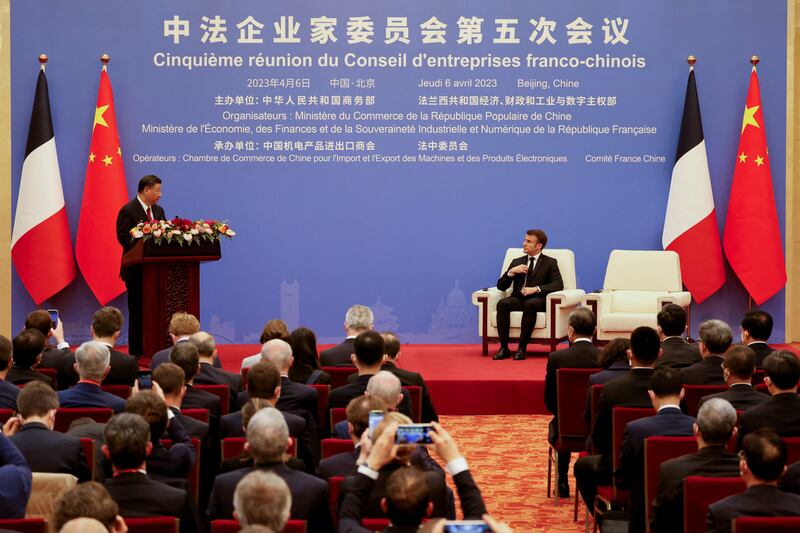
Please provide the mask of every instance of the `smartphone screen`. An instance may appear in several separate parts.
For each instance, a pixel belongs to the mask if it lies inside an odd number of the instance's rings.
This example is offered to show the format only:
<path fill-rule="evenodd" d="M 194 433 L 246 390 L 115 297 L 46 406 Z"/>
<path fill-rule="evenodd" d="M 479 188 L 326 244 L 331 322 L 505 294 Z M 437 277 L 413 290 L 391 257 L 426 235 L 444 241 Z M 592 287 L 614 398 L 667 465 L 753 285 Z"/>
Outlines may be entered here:
<path fill-rule="evenodd" d="M 370 410 L 369 414 L 368 437 L 372 438 L 374 430 L 382 421 L 384 417 L 384 411 L 380 410 Z"/>
<path fill-rule="evenodd" d="M 429 424 L 403 424 L 398 426 L 395 441 L 396 444 L 416 444 L 420 445 L 425 444 L 432 444 L 432 441 L 429 436 L 428 433 L 432 431 L 432 426 Z"/>
<path fill-rule="evenodd" d="M 59 313 L 57 309 L 49 309 L 47 310 L 50 316 L 52 324 L 52 329 L 56 329 L 56 328 L 58 324 L 59 317 Z"/>
<path fill-rule="evenodd" d="M 462 521 L 445 521 L 444 533 L 485 533 L 493 531 L 484 521 L 474 520 L 466 520 Z"/>
<path fill-rule="evenodd" d="M 137 374 L 137 378 L 138 386 L 140 390 L 147 390 L 152 389 L 152 375 L 151 371 L 139 371 Z"/>

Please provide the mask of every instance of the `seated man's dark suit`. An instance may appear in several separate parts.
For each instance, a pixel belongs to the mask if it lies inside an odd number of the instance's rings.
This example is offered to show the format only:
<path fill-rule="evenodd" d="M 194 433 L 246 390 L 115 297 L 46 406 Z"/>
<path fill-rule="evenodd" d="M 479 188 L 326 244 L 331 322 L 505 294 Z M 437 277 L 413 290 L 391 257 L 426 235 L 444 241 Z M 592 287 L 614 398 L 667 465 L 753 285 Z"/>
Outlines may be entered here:
<path fill-rule="evenodd" d="M 41 360 L 37 367 L 40 368 L 52 369 L 56 371 L 56 385 L 59 390 L 64 389 L 71 385 L 64 374 L 64 361 L 66 357 L 72 355 L 71 351 L 68 347 L 61 349 L 50 346 L 43 351 Z"/>
<path fill-rule="evenodd" d="M 348 404 L 352 399 L 363 395 L 366 390 L 369 379 L 374 375 L 368 375 L 359 375 L 355 383 L 350 383 L 332 390 L 330 392 L 328 400 L 328 404 L 329 408 L 346 408 Z M 412 417 L 410 400 L 407 390 L 402 390 L 403 399 L 396 409 L 410 418 Z"/>
<path fill-rule="evenodd" d="M 112 478 L 105 480 L 104 485 L 119 507 L 119 514 L 124 517 L 174 516 L 180 519 L 180 532 L 185 533 L 194 533 L 201 530 L 198 516 L 191 494 L 185 490 L 169 486 L 162 482 L 151 479 L 145 474 L 137 472 L 135 473 L 122 473 Z"/>
<path fill-rule="evenodd" d="M 353 366 L 351 356 L 354 352 L 354 345 L 355 337 L 348 337 L 344 342 L 320 352 L 320 366 Z"/>
<path fill-rule="evenodd" d="M 138 370 L 138 360 L 134 357 L 114 349 L 109 346 L 110 352 L 110 371 L 103 381 L 103 385 L 126 385 L 132 387 L 136 379 Z M 63 371 L 59 374 L 58 381 L 59 389 L 67 388 L 76 384 L 79 379 L 78 373 L 74 370 L 75 358 L 74 353 L 70 353 L 63 358 Z"/>
<path fill-rule="evenodd" d="M 683 337 L 672 336 L 664 339 L 661 343 L 662 355 L 657 362 L 656 367 L 685 368 L 701 361 L 701 356 L 697 345 L 688 343 Z"/>
<path fill-rule="evenodd" d="M 58 392 L 58 395 L 60 407 L 75 408 L 79 407 L 90 408 L 112 408 L 115 414 L 125 411 L 125 400 L 119 397 L 101 390 L 100 387 L 92 383 L 82 382 L 69 389 Z"/>
<path fill-rule="evenodd" d="M 237 396 L 242 390 L 242 382 L 241 375 L 225 371 L 215 367 L 210 363 L 200 362 L 200 371 L 195 377 L 193 381 L 196 384 L 223 385 L 227 385 L 230 389 L 230 401 L 229 412 L 233 412 L 239 409 L 240 405 Z"/>
<path fill-rule="evenodd" d="M 53 388 L 53 380 L 49 377 L 33 369 L 12 365 L 6 377 L 6 381 L 15 385 L 22 385 L 32 381 L 41 381 Z"/>
<path fill-rule="evenodd" d="M 727 533 L 732 531 L 732 520 L 739 517 L 748 516 L 772 517 L 787 516 L 800 516 L 800 495 L 784 492 L 774 486 L 761 484 L 749 487 L 745 492 L 727 497 L 710 505 L 706 523 L 706 531 L 710 533 Z"/>
<path fill-rule="evenodd" d="M 726 400 L 731 403 L 736 410 L 743 411 L 764 403 L 770 399 L 769 395 L 756 390 L 750 384 L 744 383 L 738 383 L 730 386 L 728 390 L 723 392 L 717 393 L 702 397 L 698 406 L 702 406 L 705 401 L 714 398 L 718 398 Z"/>
<path fill-rule="evenodd" d="M 645 531 L 644 464 L 644 447 L 646 438 L 652 436 L 693 436 L 693 426 L 696 418 L 685 415 L 678 406 L 664 406 L 656 415 L 636 420 L 627 424 L 625 430 L 618 468 L 614 473 L 617 487 L 621 489 L 630 491 L 629 510 L 629 532 L 641 532 Z"/>
<path fill-rule="evenodd" d="M 530 256 L 524 255 L 511 261 L 508 269 L 498 280 L 496 285 L 499 290 L 504 291 L 513 286 L 511 296 L 501 299 L 497 305 L 496 315 L 498 334 L 503 345 L 508 343 L 510 324 L 510 312 L 515 311 L 523 311 L 521 324 L 520 343 L 525 346 L 534 330 L 536 319 L 536 313 L 545 311 L 545 301 L 548 294 L 563 289 L 563 283 L 557 260 L 544 254 L 540 253 L 533 269 L 526 274 L 519 274 L 509 277 L 507 272 L 516 266 L 529 264 Z M 539 293 L 523 296 L 521 291 L 525 287 L 537 287 L 541 288 Z"/>
<path fill-rule="evenodd" d="M 24 457 L 8 438 L 0 433 L 0 503 L 0 518 L 4 519 L 25 518 L 25 509 L 32 490 L 32 473 Z"/>
<path fill-rule="evenodd" d="M 775 395 L 765 402 L 742 413 L 739 418 L 739 449 L 745 435 L 761 428 L 771 427 L 782 437 L 789 437 L 800 436 L 800 398 L 796 393 L 788 392 Z"/>
<path fill-rule="evenodd" d="M 345 477 L 353 474 L 360 451 L 357 446 L 352 452 L 344 452 L 336 454 L 321 460 L 318 467 L 318 475 L 326 480 L 332 477 Z"/>
<path fill-rule="evenodd" d="M 219 418 L 221 414 L 220 397 L 212 393 L 194 388 L 191 384 L 186 384 L 186 392 L 181 404 L 181 409 L 207 409 L 211 417 L 215 417 Z"/>
<path fill-rule="evenodd" d="M 654 499 L 650 525 L 652 530 L 656 533 L 683 533 L 684 498 L 683 493 L 684 478 L 688 476 L 715 477 L 739 477 L 739 458 L 737 454 L 728 453 L 725 446 L 707 446 L 697 452 L 668 460 L 661 464 L 657 491 Z"/>
<path fill-rule="evenodd" d="M 393 362 L 388 361 L 382 364 L 381 369 L 393 373 L 400 381 L 402 386 L 419 386 L 421 389 L 421 422 L 439 421 L 438 416 L 433 405 L 428 389 L 421 374 L 400 368 Z"/>
<path fill-rule="evenodd" d="M 725 385 L 726 383 L 723 374 L 723 370 L 721 364 L 725 361 L 722 355 L 709 355 L 701 361 L 681 370 L 681 380 L 684 385 Z"/>
<path fill-rule="evenodd" d="M 782 490 L 800 495 L 800 462 L 796 462 L 795 464 L 789 465 L 785 473 L 779 481 L 779 486 Z"/>
<path fill-rule="evenodd" d="M 88 462 L 86 458 L 79 438 L 69 435 L 49 430 L 45 425 L 37 422 L 31 422 L 23 425 L 16 434 L 9 438 L 24 456 L 32 472 L 60 473 L 71 474 L 78 478 L 79 482 L 89 481 L 91 476 Z"/>
<path fill-rule="evenodd" d="M 773 353 L 774 349 L 765 342 L 761 341 L 754 341 L 747 345 L 754 351 L 756 355 L 756 368 L 763 368 L 763 363 L 765 358 L 772 353 Z"/>
<path fill-rule="evenodd" d="M 172 440 L 171 448 L 167 448 L 161 444 L 160 439 L 152 439 L 153 447 L 151 452 L 146 461 L 148 475 L 157 480 L 177 479 L 186 478 L 196 460 L 196 452 L 189 434 L 175 416 L 169 423 L 163 437 Z"/>
<path fill-rule="evenodd" d="M 21 388 L 0 378 L 0 408 L 9 409 L 16 411 L 17 407 L 16 400 Z"/>
<path fill-rule="evenodd" d="M 291 469 L 282 463 L 272 463 L 250 468 L 245 468 L 219 475 L 215 480 L 208 506 L 208 520 L 223 519 L 233 519 L 233 496 L 237 483 L 249 473 L 257 469 L 274 473 L 283 479 L 288 486 L 292 496 L 292 500 L 290 518 L 300 520 L 306 520 L 309 533 L 326 533 L 334 530 L 329 510 L 328 493 L 328 486 L 326 482 L 312 475 Z"/>

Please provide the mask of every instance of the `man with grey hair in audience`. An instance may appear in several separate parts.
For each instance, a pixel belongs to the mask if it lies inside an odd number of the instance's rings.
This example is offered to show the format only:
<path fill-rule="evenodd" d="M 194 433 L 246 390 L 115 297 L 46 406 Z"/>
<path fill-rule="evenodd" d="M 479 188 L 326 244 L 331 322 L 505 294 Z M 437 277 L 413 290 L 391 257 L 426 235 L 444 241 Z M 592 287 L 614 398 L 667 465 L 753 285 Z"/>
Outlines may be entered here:
<path fill-rule="evenodd" d="M 726 353 L 732 343 L 732 333 L 730 328 L 724 321 L 713 319 L 703 322 L 700 326 L 699 331 L 700 339 L 699 348 L 702 360 L 681 370 L 682 381 L 684 385 L 725 385 L 725 380 L 722 365 Z"/>
<path fill-rule="evenodd" d="M 292 519 L 307 520 L 309 532 L 325 532 L 333 530 L 328 504 L 328 484 L 315 476 L 291 469 L 284 464 L 289 441 L 289 432 L 283 415 L 276 409 L 268 407 L 258 411 L 250 420 L 247 427 L 245 448 L 253 457 L 255 465 L 216 476 L 208 507 L 208 520 L 223 519 L 232 519 L 234 510 L 234 495 L 237 484 L 249 473 L 255 471 L 272 472 L 285 481 L 291 493 L 291 515 Z"/>
<path fill-rule="evenodd" d="M 234 516 L 239 522 L 241 526 L 256 525 L 263 525 L 269 527 L 272 531 L 279 532 L 283 530 L 289 518 L 292 502 L 292 496 L 285 481 L 272 472 L 255 471 L 248 474 L 237 484 L 234 494 Z"/>
<path fill-rule="evenodd" d="M 240 408 L 237 397 L 242 390 L 242 379 L 240 374 L 228 372 L 214 366 L 214 361 L 218 358 L 218 354 L 214 337 L 211 334 L 201 331 L 192 335 L 189 339 L 190 344 L 194 345 L 197 350 L 199 358 L 200 369 L 194 379 L 194 383 L 198 384 L 221 385 L 227 385 L 230 390 L 230 412 L 234 412 Z"/>
<path fill-rule="evenodd" d="M 82 343 L 75 353 L 75 362 L 74 367 L 80 378 L 78 383 L 69 389 L 58 392 L 60 407 L 85 407 L 111 408 L 116 413 L 122 413 L 125 408 L 125 400 L 119 397 L 101 390 L 101 383 L 110 370 L 110 350 L 108 346 L 98 341 L 90 341 Z"/>
<path fill-rule="evenodd" d="M 352 366 L 351 356 L 354 352 L 354 342 L 356 337 L 360 334 L 373 329 L 374 323 L 374 318 L 373 313 L 369 307 L 361 305 L 354 305 L 348 309 L 345 317 L 344 328 L 347 335 L 345 340 L 340 344 L 325 350 L 320 353 L 320 364 L 323 366 Z"/>
<path fill-rule="evenodd" d="M 736 435 L 737 412 L 729 402 L 720 398 L 712 398 L 703 403 L 699 411 L 693 429 L 699 452 L 667 460 L 661 465 L 658 486 L 654 501 L 650 524 L 652 531 L 670 533 L 683 531 L 683 481 L 686 476 L 721 477 L 737 477 L 739 473 L 739 456 L 728 452 L 727 445 Z"/>

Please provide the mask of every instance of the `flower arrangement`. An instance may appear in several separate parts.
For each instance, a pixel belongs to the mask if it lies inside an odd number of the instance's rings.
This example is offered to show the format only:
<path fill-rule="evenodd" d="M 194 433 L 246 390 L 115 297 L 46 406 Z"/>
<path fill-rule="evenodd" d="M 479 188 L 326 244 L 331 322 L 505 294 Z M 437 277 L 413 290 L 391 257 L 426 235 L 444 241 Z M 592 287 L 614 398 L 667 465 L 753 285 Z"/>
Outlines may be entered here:
<path fill-rule="evenodd" d="M 205 220 L 193 221 L 176 217 L 170 221 L 158 220 L 151 222 L 141 222 L 130 230 L 132 240 L 142 239 L 144 241 L 153 240 L 156 245 L 169 244 L 185 245 L 199 244 L 203 241 L 216 242 L 222 237 L 230 239 L 237 234 L 228 226 L 227 221 Z"/>

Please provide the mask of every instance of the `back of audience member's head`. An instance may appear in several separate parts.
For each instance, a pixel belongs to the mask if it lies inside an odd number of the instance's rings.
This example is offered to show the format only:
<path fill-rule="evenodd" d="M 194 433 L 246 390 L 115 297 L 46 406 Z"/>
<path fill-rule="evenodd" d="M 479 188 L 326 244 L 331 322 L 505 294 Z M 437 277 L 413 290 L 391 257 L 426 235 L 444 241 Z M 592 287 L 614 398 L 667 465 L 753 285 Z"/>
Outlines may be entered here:
<path fill-rule="evenodd" d="M 151 441 L 154 443 L 158 442 L 166 429 L 168 420 L 167 407 L 166 403 L 153 390 L 142 390 L 132 395 L 126 400 L 125 407 L 125 412 L 135 414 L 141 416 L 148 424 L 150 429 Z"/>
<path fill-rule="evenodd" d="M 281 339 L 272 339 L 262 345 L 261 352 L 262 361 L 266 360 L 273 363 L 279 370 L 288 369 L 291 363 L 292 357 L 292 348 L 289 343 Z"/>
<path fill-rule="evenodd" d="M 714 446 L 723 446 L 727 444 L 731 437 L 738 421 L 736 410 L 728 401 L 721 398 L 712 398 L 702 403 L 696 419 L 696 424 L 699 432 L 706 444 Z"/>
<path fill-rule="evenodd" d="M 615 338 L 600 350 L 597 361 L 598 366 L 604 369 L 608 369 L 610 367 L 616 362 L 621 362 L 628 363 L 627 352 L 631 345 L 630 340 L 625 338 Z"/>
<path fill-rule="evenodd" d="M 401 402 L 402 388 L 399 378 L 390 372 L 381 370 L 368 380 L 366 391 L 369 396 L 376 398 L 383 402 L 387 409 L 394 409 Z"/>
<path fill-rule="evenodd" d="M 289 336 L 289 331 L 284 321 L 277 319 L 272 319 L 265 324 L 260 337 L 260 343 L 263 344 L 272 339 L 278 339 L 287 340 Z"/>
<path fill-rule="evenodd" d="M 386 486 L 386 510 L 392 524 L 401 527 L 415 527 L 420 525 L 429 511 L 430 496 L 428 483 L 422 471 L 414 466 L 407 466 L 396 470 L 389 476 Z"/>
<path fill-rule="evenodd" d="M 664 335 L 668 337 L 675 336 L 679 336 L 683 335 L 686 329 L 687 315 L 685 310 L 677 304 L 670 303 L 663 306 L 657 314 L 657 323 Z"/>
<path fill-rule="evenodd" d="M 651 377 L 649 383 L 649 388 L 657 398 L 662 398 L 679 396 L 682 389 L 682 382 L 679 370 L 667 367 L 656 368 Z"/>
<path fill-rule="evenodd" d="M 401 348 L 401 344 L 399 339 L 395 333 L 391 332 L 382 332 L 381 335 L 384 341 L 384 354 L 394 360 L 397 356 Z"/>
<path fill-rule="evenodd" d="M 411 424 L 412 420 L 404 414 L 397 412 L 387 411 L 384 415 L 383 420 L 373 429 L 371 438 L 372 442 L 376 442 L 391 423 L 396 423 L 399 425 Z M 412 454 L 416 446 L 403 444 L 397 446 L 397 452 L 394 463 L 408 464 Z"/>
<path fill-rule="evenodd" d="M 53 521 L 54 528 L 58 530 L 66 523 L 71 520 L 82 517 L 95 519 L 102 523 L 108 531 L 113 531 L 119 514 L 119 507 L 102 484 L 94 481 L 89 481 L 77 485 L 69 491 L 64 494 L 58 504 Z"/>
<path fill-rule="evenodd" d="M 155 368 L 152 374 L 152 378 L 161 388 L 165 395 L 171 395 L 180 394 L 185 384 L 185 373 L 182 368 L 175 364 L 170 362 L 165 362 Z"/>
<path fill-rule="evenodd" d="M 347 310 L 345 318 L 345 326 L 349 329 L 355 331 L 365 331 L 369 330 L 373 327 L 374 319 L 373 313 L 369 307 L 361 305 L 353 305 Z"/>
<path fill-rule="evenodd" d="M 204 358 L 208 358 L 212 357 L 216 349 L 216 345 L 214 337 L 210 334 L 203 331 L 199 331 L 191 336 L 188 342 L 195 346 L 198 352 L 199 357 Z"/>
<path fill-rule="evenodd" d="M 242 526 L 257 524 L 266 526 L 275 531 L 282 531 L 289 518 L 292 501 L 290 490 L 285 481 L 274 473 L 256 470 L 248 474 L 237 483 L 233 498 L 235 514 Z"/>
<path fill-rule="evenodd" d="M 736 345 L 729 349 L 725 356 L 725 360 L 723 364 L 723 368 L 727 369 L 733 378 L 743 380 L 750 380 L 754 372 L 756 364 L 756 356 L 754 351 L 749 347 L 740 345 Z"/>
<path fill-rule="evenodd" d="M 360 438 L 369 425 L 369 413 L 373 410 L 385 410 L 385 403 L 376 397 L 362 395 L 352 399 L 348 404 L 346 410 L 346 416 L 348 422 L 352 428 L 353 436 Z"/>
<path fill-rule="evenodd" d="M 24 330 L 15 337 L 12 342 L 13 361 L 16 366 L 27 368 L 33 367 L 37 362 L 38 357 L 42 354 L 46 343 L 46 337 L 37 329 L 29 328 Z"/>
<path fill-rule="evenodd" d="M 12 363 L 13 350 L 11 341 L 6 337 L 0 334 L 0 372 L 4 371 L 10 367 Z"/>
<path fill-rule="evenodd" d="M 300 327 L 294 330 L 290 333 L 288 341 L 291 347 L 293 357 L 294 357 L 293 367 L 299 368 L 306 367 L 316 369 L 320 367 L 318 359 L 316 336 L 310 328 Z"/>
<path fill-rule="evenodd" d="M 190 383 L 199 372 L 199 355 L 196 347 L 189 342 L 182 342 L 174 345 L 170 352 L 170 361 L 183 369 L 185 376 L 185 382 Z"/>
<path fill-rule="evenodd" d="M 22 417 L 26 419 L 30 417 L 44 417 L 59 407 L 59 402 L 57 394 L 50 386 L 43 382 L 34 380 L 26 385 L 19 393 L 17 397 L 17 410 Z"/>
<path fill-rule="evenodd" d="M 254 397 L 249 399 L 247 403 L 242 408 L 242 415 L 243 427 L 247 428 L 252 417 L 259 411 L 267 407 L 273 407 L 268 400 L 263 398 Z"/>
<path fill-rule="evenodd" d="M 800 376 L 800 362 L 797 357 L 791 352 L 784 350 L 770 353 L 765 359 L 763 365 L 766 376 L 777 389 L 784 390 L 789 390 L 797 387 Z"/>
<path fill-rule="evenodd" d="M 80 345 L 75 353 L 75 357 L 78 373 L 81 379 L 90 380 L 99 383 L 103 380 L 108 370 L 110 362 L 110 351 L 107 345 L 96 341 L 87 341 Z"/>
<path fill-rule="evenodd" d="M 384 346 L 383 337 L 377 332 L 370 330 L 360 334 L 355 338 L 354 345 L 354 351 L 356 359 L 361 365 L 368 367 L 373 367 L 381 363 L 384 353 Z"/>
<path fill-rule="evenodd" d="M 122 329 L 124 321 L 122 313 L 118 308 L 110 306 L 105 306 L 96 311 L 93 316 L 91 326 L 92 330 L 97 337 L 103 338 L 107 338 L 111 337 Z"/>
<path fill-rule="evenodd" d="M 37 309 L 28 314 L 26 318 L 24 328 L 27 329 L 35 329 L 42 333 L 46 337 L 48 337 L 53 326 L 52 318 L 47 310 L 41 309 Z"/>
<path fill-rule="evenodd" d="M 59 531 L 59 533 L 104 533 L 110 530 L 105 525 L 97 519 L 88 517 L 79 517 L 66 522 Z"/>
<path fill-rule="evenodd" d="M 787 451 L 785 443 L 775 431 L 770 428 L 762 428 L 746 435 L 743 440 L 743 456 L 748 468 L 754 477 L 762 481 L 775 481 L 784 473 L 787 457 Z"/>
<path fill-rule="evenodd" d="M 645 365 L 652 365 L 658 359 L 660 351 L 660 340 L 656 331 L 650 327 L 642 326 L 633 330 L 630 340 L 631 346 L 630 350 L 637 361 Z"/>
<path fill-rule="evenodd" d="M 261 360 L 250 368 L 246 375 L 248 395 L 252 398 L 262 398 L 271 399 L 274 395 L 276 390 L 281 384 L 281 376 L 279 371 L 275 364 L 267 360 Z"/>
<path fill-rule="evenodd" d="M 772 332 L 773 326 L 773 319 L 767 312 L 759 310 L 753 310 L 745 313 L 741 325 L 742 330 L 747 331 L 753 340 L 762 341 L 768 340 Z"/>
<path fill-rule="evenodd" d="M 283 415 L 276 408 L 268 407 L 258 411 L 250 420 L 246 430 L 247 441 L 252 455 L 256 464 L 264 464 L 282 462 L 288 443 L 289 435 L 288 428 Z"/>
<path fill-rule="evenodd" d="M 169 325 L 169 333 L 177 337 L 189 336 L 200 331 L 200 325 L 198 319 L 189 313 L 183 312 L 177 312 L 172 315 Z"/>
<path fill-rule="evenodd" d="M 150 429 L 148 424 L 140 415 L 129 413 L 121 413 L 112 417 L 106 425 L 104 431 L 104 446 L 107 450 L 109 459 L 115 468 L 122 470 L 138 469 L 145 461 L 150 443 Z"/>
<path fill-rule="evenodd" d="M 568 326 L 571 326 L 576 336 L 583 337 L 592 337 L 595 331 L 596 325 L 596 318 L 594 313 L 587 307 L 579 307 L 570 313 L 568 320 Z"/>
<path fill-rule="evenodd" d="M 713 354 L 724 355 L 732 343 L 732 333 L 729 326 L 723 321 L 716 319 L 712 319 L 704 322 L 700 325 L 699 330 L 700 340 L 708 351 Z"/>

